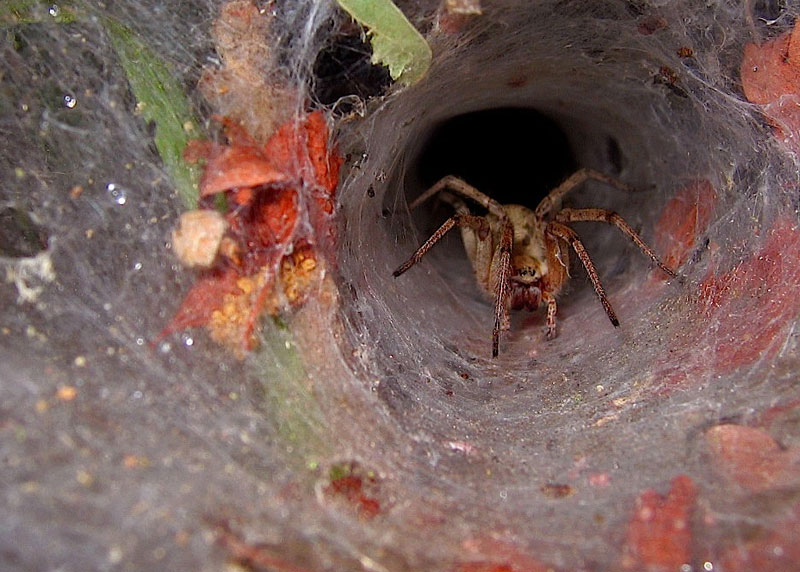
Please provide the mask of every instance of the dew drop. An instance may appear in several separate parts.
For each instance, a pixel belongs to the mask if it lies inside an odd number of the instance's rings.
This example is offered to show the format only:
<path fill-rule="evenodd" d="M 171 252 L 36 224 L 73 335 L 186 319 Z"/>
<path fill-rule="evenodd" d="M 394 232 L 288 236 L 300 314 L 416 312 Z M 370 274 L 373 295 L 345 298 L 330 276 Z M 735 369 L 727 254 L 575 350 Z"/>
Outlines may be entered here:
<path fill-rule="evenodd" d="M 136 262 L 133 267 L 135 271 L 141 270 L 143 266 L 141 262 Z"/>
<path fill-rule="evenodd" d="M 63 101 L 65 106 L 70 109 L 74 109 L 77 104 L 77 100 L 73 95 L 69 94 L 65 94 L 63 97 Z"/>
<path fill-rule="evenodd" d="M 107 192 L 114 202 L 119 205 L 124 205 L 127 201 L 127 195 L 124 189 L 114 183 L 109 183 L 106 188 Z"/>
<path fill-rule="evenodd" d="M 53 4 L 49 7 L 48 12 L 53 18 L 57 18 L 60 14 L 60 8 L 57 4 Z"/>

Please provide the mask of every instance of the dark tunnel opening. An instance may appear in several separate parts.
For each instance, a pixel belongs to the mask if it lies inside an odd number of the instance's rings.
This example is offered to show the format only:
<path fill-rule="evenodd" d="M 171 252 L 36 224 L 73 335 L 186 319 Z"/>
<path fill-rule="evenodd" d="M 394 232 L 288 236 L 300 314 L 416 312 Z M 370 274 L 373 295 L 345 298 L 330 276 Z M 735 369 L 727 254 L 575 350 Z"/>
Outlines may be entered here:
<path fill-rule="evenodd" d="M 499 107 L 458 115 L 435 125 L 420 150 L 415 173 L 421 190 L 427 188 L 445 175 L 456 175 L 503 204 L 517 203 L 532 207 L 551 189 L 577 169 L 578 165 L 566 133 L 556 121 L 534 109 L 521 107 Z"/>

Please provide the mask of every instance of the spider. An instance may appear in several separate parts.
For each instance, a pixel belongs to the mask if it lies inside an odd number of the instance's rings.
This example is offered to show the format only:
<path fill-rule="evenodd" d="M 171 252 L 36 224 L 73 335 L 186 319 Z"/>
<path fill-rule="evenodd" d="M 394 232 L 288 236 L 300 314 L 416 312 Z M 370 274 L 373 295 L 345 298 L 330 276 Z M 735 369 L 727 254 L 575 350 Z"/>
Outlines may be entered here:
<path fill-rule="evenodd" d="M 632 187 L 612 177 L 585 167 L 577 171 L 548 193 L 534 210 L 520 205 L 503 205 L 452 174 L 441 179 L 410 204 L 412 210 L 438 193 L 456 211 L 418 249 L 410 258 L 393 272 L 395 279 L 421 260 L 426 253 L 454 227 L 460 227 L 464 245 L 480 287 L 494 302 L 495 319 L 492 337 L 492 357 L 498 357 L 500 333 L 510 328 L 509 309 L 536 311 L 541 304 L 546 305 L 547 340 L 556 337 L 557 296 L 569 277 L 569 247 L 573 249 L 585 268 L 604 309 L 614 327 L 619 327 L 619 322 L 602 285 L 594 265 L 579 236 L 567 223 L 592 221 L 612 224 L 625 234 L 664 272 L 671 277 L 677 277 L 676 273 L 662 262 L 652 250 L 620 215 L 609 210 L 596 208 L 561 208 L 560 203 L 565 195 L 590 178 L 625 191 L 634 191 Z M 486 216 L 473 215 L 463 199 L 469 199 L 487 210 Z"/>

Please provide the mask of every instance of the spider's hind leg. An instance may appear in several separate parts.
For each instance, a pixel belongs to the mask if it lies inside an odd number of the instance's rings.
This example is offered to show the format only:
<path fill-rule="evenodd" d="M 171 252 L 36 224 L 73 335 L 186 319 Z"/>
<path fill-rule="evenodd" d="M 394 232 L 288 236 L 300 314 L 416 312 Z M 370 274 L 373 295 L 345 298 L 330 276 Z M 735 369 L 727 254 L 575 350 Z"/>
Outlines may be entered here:
<path fill-rule="evenodd" d="M 543 218 L 555 211 L 562 200 L 566 195 L 588 180 L 595 180 L 623 191 L 632 192 L 636 192 L 635 188 L 615 178 L 598 171 L 587 168 L 582 168 L 575 172 L 559 185 L 550 191 L 546 197 L 542 200 L 536 208 L 535 212 L 538 217 Z"/>
<path fill-rule="evenodd" d="M 436 194 L 445 191 L 471 200 L 480 205 L 496 216 L 501 217 L 505 217 L 505 212 L 502 205 L 495 200 L 460 178 L 451 175 L 444 177 L 418 197 L 409 205 L 409 209 L 413 210 Z"/>

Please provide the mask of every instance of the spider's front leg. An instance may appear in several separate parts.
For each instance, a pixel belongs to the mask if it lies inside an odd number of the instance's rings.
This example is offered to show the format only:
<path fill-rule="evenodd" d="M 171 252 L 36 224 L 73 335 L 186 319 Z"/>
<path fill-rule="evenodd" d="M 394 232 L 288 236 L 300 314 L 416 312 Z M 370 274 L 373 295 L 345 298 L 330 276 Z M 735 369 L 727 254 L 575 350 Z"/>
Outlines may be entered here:
<path fill-rule="evenodd" d="M 542 300 L 547 303 L 546 324 L 547 325 L 546 340 L 553 340 L 556 336 L 556 322 L 557 304 L 555 296 L 549 292 L 543 290 L 542 295 Z"/>
<path fill-rule="evenodd" d="M 576 222 L 602 222 L 613 225 L 630 238 L 637 247 L 646 255 L 664 272 L 672 278 L 677 278 L 676 272 L 664 264 L 652 249 L 647 245 L 630 225 L 617 213 L 606 209 L 594 208 L 584 208 L 580 209 L 566 208 L 560 211 L 556 216 L 556 220 L 563 223 Z"/>
<path fill-rule="evenodd" d="M 547 226 L 546 231 L 552 236 L 563 240 L 571 246 L 583 264 L 592 283 L 599 299 L 606 313 L 614 327 L 619 327 L 619 322 L 603 287 L 600 281 L 599 276 L 593 263 L 580 238 L 574 230 L 562 223 L 555 221 L 551 221 Z M 548 336 L 550 333 L 550 328 L 548 323 Z"/>
<path fill-rule="evenodd" d="M 509 307 L 510 282 L 511 270 L 511 257 L 513 246 L 514 227 L 506 216 L 501 220 L 502 230 L 498 251 L 496 255 L 497 261 L 497 272 L 495 292 L 495 322 L 493 330 L 492 357 L 497 357 L 499 352 L 499 340 L 501 330 L 508 329 L 510 324 Z"/>
<path fill-rule="evenodd" d="M 489 224 L 485 217 L 466 214 L 456 214 L 445 221 L 417 250 L 411 257 L 393 272 L 394 277 L 400 276 L 421 260 L 429 250 L 447 234 L 453 228 L 457 226 L 462 227 L 468 227 L 474 230 L 479 240 L 485 240 L 489 237 L 490 229 Z"/>

